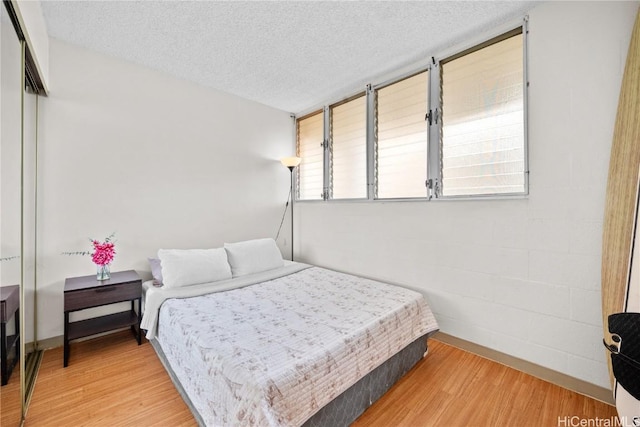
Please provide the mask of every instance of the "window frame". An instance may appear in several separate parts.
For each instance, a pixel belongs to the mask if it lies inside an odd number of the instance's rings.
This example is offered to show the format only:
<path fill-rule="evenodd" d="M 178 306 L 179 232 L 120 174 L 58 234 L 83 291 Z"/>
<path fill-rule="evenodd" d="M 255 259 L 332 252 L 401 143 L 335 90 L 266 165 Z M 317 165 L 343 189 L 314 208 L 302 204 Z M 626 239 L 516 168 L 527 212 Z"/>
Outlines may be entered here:
<path fill-rule="evenodd" d="M 430 170 L 431 166 L 429 162 L 430 157 L 429 152 L 432 139 L 431 134 L 431 125 L 427 130 L 427 155 L 424 160 L 427 171 L 427 176 L 425 176 L 425 197 L 389 197 L 383 198 L 376 196 L 378 181 L 376 177 L 377 170 L 378 148 L 378 138 L 377 125 L 378 117 L 377 113 L 378 91 L 416 76 L 427 71 L 428 78 L 427 85 L 427 93 L 424 94 L 427 99 L 427 108 L 431 107 L 432 89 L 432 77 L 433 65 L 429 64 L 418 69 L 381 83 L 373 87 L 369 85 L 372 95 L 371 119 L 372 123 L 369 129 L 372 139 L 372 149 L 370 149 L 373 159 L 371 165 L 373 172 L 369 184 L 371 191 L 370 200 L 381 201 L 421 201 L 430 200 L 429 189 L 426 183 L 429 179 Z M 426 110 L 425 114 L 429 113 Z"/>
<path fill-rule="evenodd" d="M 370 97 L 369 90 L 365 88 L 365 91 L 361 91 L 337 102 L 331 104 L 326 107 L 325 118 L 325 160 L 327 163 L 325 170 L 325 181 L 326 185 L 325 200 L 338 201 L 360 201 L 369 200 L 370 176 L 370 166 L 369 161 L 370 147 L 369 134 L 370 136 L 369 119 L 370 112 L 369 103 Z M 333 198 L 333 109 L 340 106 L 355 100 L 364 96 L 365 110 L 365 177 L 365 197 L 353 198 Z"/>
<path fill-rule="evenodd" d="M 442 200 L 450 200 L 461 199 L 465 200 L 482 199 L 500 199 L 519 198 L 528 196 L 529 192 L 528 134 L 528 90 L 529 86 L 527 60 L 528 56 L 527 49 L 528 20 L 524 19 L 521 25 L 462 50 L 437 61 L 437 66 L 439 67 L 437 79 L 438 96 L 437 117 L 439 117 L 439 123 L 437 131 L 438 139 L 437 162 L 438 166 L 437 171 L 435 198 Z M 475 52 L 520 34 L 522 35 L 523 85 L 523 176 L 524 180 L 522 192 L 476 194 L 470 195 L 451 195 L 447 196 L 442 194 L 442 125 L 442 65 L 471 53 Z"/>
<path fill-rule="evenodd" d="M 306 114 L 294 115 L 296 130 L 298 125 L 298 121 L 317 113 L 322 110 L 324 123 L 324 158 L 323 197 L 319 199 L 300 199 L 297 191 L 295 201 L 304 203 L 325 201 L 336 202 L 415 202 L 465 200 L 498 200 L 527 198 L 529 194 L 529 155 L 528 151 L 529 85 L 528 62 L 528 15 L 514 24 L 502 27 L 492 34 L 472 41 L 464 46 L 455 48 L 452 52 L 439 56 L 430 56 L 427 62 L 375 84 L 367 84 L 364 91 L 359 91 L 349 96 L 310 110 Z M 522 192 L 478 194 L 468 195 L 442 195 L 442 64 L 520 34 L 522 35 L 523 87 L 523 120 L 524 180 Z M 419 74 L 428 70 L 428 109 L 425 114 L 430 113 L 432 122 L 428 127 L 427 156 L 427 175 L 425 184 L 427 191 L 425 197 L 376 198 L 376 178 L 377 140 L 376 129 L 377 123 L 376 99 L 378 90 Z M 363 95 L 366 97 L 366 165 L 367 183 L 366 198 L 348 198 L 332 199 L 331 169 L 332 157 L 330 148 L 331 116 L 331 109 Z M 300 154 L 298 141 L 296 136 L 296 153 Z M 296 184 L 299 177 L 296 169 Z"/>
<path fill-rule="evenodd" d="M 323 148 L 323 163 L 322 167 L 323 171 L 322 193 L 319 198 L 307 199 L 300 199 L 300 192 L 301 185 L 300 178 L 300 168 L 295 168 L 294 180 L 295 182 L 294 200 L 297 202 L 314 202 L 326 200 L 325 193 L 326 185 L 325 180 L 327 175 L 326 170 L 326 146 L 325 139 L 326 131 L 325 127 L 326 119 L 324 108 L 314 110 L 299 117 L 292 115 L 294 124 L 294 137 L 296 141 L 296 156 L 301 157 L 301 150 L 299 142 L 299 135 L 300 121 L 310 118 L 318 114 L 322 114 L 323 126 L 323 140 L 321 144 Z"/>

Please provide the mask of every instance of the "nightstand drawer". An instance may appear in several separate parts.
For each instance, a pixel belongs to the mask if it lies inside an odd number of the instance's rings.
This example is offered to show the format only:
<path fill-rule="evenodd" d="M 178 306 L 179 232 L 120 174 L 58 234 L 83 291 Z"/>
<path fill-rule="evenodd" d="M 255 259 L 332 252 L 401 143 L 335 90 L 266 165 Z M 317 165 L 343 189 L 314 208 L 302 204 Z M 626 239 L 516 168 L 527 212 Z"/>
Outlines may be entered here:
<path fill-rule="evenodd" d="M 64 293 L 64 311 L 73 311 L 124 301 L 140 298 L 142 291 L 142 287 L 140 282 L 133 282 L 135 283 L 118 284 L 98 287 L 68 292 Z"/>

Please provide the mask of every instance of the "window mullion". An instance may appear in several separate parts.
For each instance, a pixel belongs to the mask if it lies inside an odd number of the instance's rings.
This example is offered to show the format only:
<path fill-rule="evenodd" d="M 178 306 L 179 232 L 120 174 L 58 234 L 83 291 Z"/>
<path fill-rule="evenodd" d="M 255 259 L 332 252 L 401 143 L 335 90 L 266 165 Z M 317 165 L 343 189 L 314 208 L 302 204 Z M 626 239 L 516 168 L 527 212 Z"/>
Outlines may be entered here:
<path fill-rule="evenodd" d="M 366 145 L 367 167 L 367 196 L 368 200 L 374 200 L 377 196 L 377 181 L 376 177 L 377 173 L 375 149 L 377 139 L 376 112 L 376 94 L 371 85 L 367 85 L 366 92 L 367 99 L 366 102 L 366 113 L 367 117 L 366 124 Z"/>
<path fill-rule="evenodd" d="M 329 107 L 325 106 L 323 109 L 324 137 L 323 144 L 324 166 L 323 183 L 323 192 L 322 196 L 323 200 L 327 200 L 331 198 L 332 180 L 332 171 L 331 164 L 332 160 L 330 144 L 331 146 L 331 134 L 330 111 Z"/>
<path fill-rule="evenodd" d="M 529 120 L 528 113 L 528 104 L 529 106 L 528 97 L 529 82 L 528 67 L 528 36 L 529 32 L 528 25 L 528 16 L 525 16 L 522 27 L 523 41 L 523 109 L 524 116 L 523 121 L 524 143 L 524 194 L 529 194 L 529 167 L 528 144 L 528 124 Z"/>
<path fill-rule="evenodd" d="M 427 173 L 428 199 L 439 197 L 441 193 L 442 171 L 441 117 L 442 105 L 440 63 L 434 60 L 429 71 L 429 87 L 428 112 L 431 118 L 429 126 L 428 138 Z"/>

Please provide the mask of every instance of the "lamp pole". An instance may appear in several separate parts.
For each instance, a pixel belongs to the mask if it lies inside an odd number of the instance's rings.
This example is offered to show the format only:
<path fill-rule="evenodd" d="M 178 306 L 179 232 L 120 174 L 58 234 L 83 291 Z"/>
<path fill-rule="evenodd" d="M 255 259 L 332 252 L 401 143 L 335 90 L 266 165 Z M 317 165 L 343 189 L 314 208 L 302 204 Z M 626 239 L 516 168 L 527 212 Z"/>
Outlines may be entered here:
<path fill-rule="evenodd" d="M 294 202 L 295 196 L 293 192 L 294 188 L 294 181 L 293 172 L 296 167 L 300 165 L 302 158 L 295 156 L 297 157 L 286 157 L 281 159 L 281 163 L 289 169 L 290 173 L 290 187 L 291 209 L 291 261 L 295 260 L 294 259 L 293 238 L 294 230 Z M 285 211 L 286 213 L 286 206 Z M 284 214 L 283 219 L 284 221 Z"/>
<path fill-rule="evenodd" d="M 294 199 L 295 199 L 293 191 L 294 187 L 293 171 L 296 166 L 287 166 L 290 171 L 290 179 L 291 181 L 290 185 L 291 203 L 291 238 L 290 236 L 291 242 L 291 261 L 295 260 L 294 259 L 293 237 L 294 235 Z"/>
<path fill-rule="evenodd" d="M 289 169 L 289 173 L 291 176 L 291 184 L 289 187 L 289 194 L 291 197 L 291 261 L 293 261 L 293 205 L 295 197 L 293 193 L 293 170 L 299 165 L 302 160 L 301 158 L 296 156 L 297 157 L 285 157 L 279 160 L 281 163 Z M 287 210 L 286 205 L 285 207 L 285 213 Z M 282 227 L 282 221 L 279 226 Z M 284 221 L 284 214 L 282 217 Z"/>

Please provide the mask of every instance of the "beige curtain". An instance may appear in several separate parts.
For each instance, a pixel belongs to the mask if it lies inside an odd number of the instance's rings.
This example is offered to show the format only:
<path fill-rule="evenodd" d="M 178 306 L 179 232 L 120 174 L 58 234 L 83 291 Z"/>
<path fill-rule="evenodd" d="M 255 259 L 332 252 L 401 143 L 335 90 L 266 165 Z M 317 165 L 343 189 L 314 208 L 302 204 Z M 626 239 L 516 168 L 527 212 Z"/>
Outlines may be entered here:
<path fill-rule="evenodd" d="M 627 289 L 629 282 L 632 242 L 637 210 L 637 202 L 639 186 L 640 162 L 640 9 L 636 18 L 629 49 L 620 94 L 611 153 L 604 220 L 602 258 L 602 298 L 604 334 L 609 343 L 608 314 L 625 311 L 625 304 Z M 609 364 L 612 387 L 615 381 Z"/>

